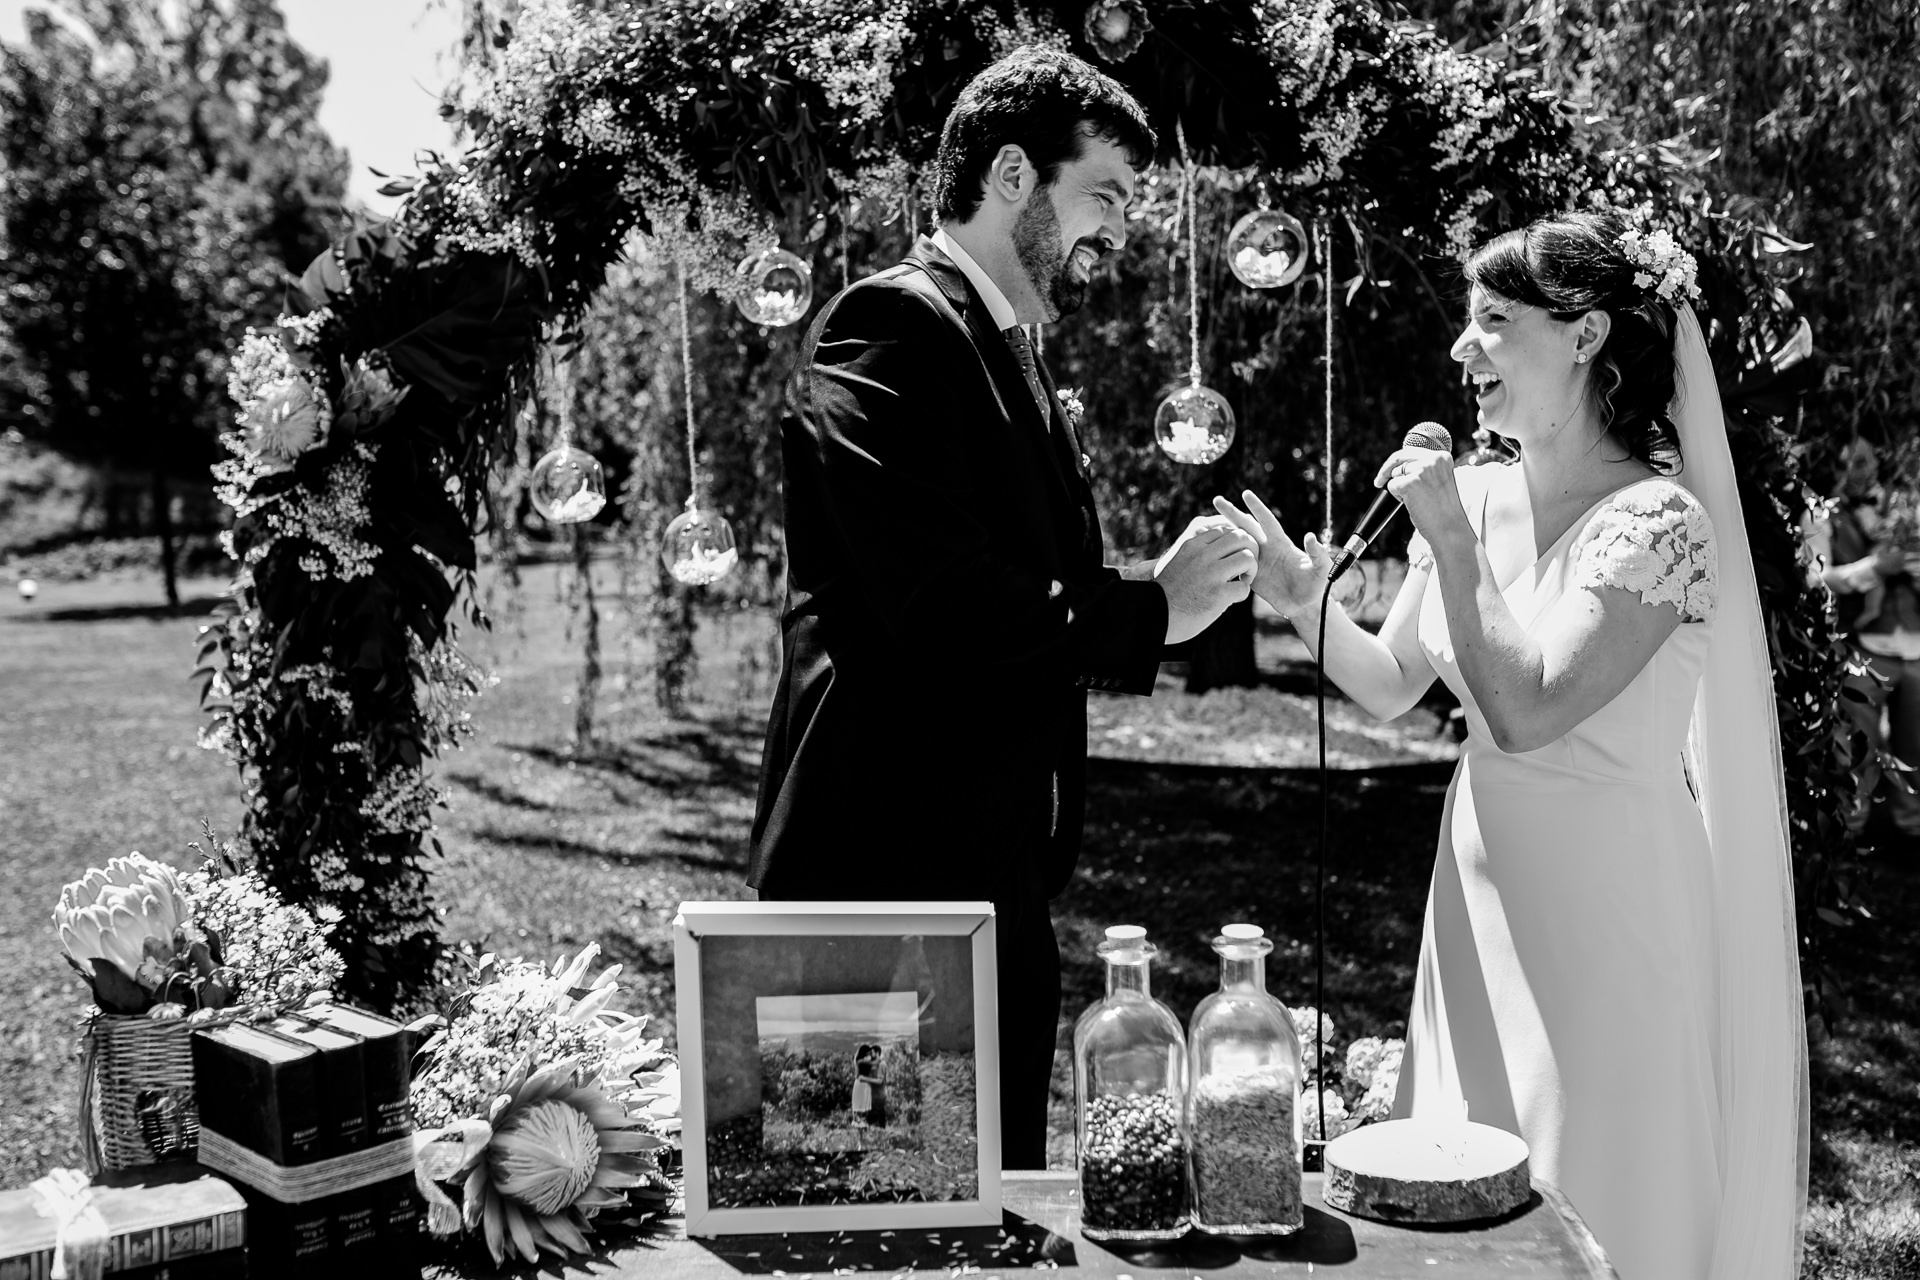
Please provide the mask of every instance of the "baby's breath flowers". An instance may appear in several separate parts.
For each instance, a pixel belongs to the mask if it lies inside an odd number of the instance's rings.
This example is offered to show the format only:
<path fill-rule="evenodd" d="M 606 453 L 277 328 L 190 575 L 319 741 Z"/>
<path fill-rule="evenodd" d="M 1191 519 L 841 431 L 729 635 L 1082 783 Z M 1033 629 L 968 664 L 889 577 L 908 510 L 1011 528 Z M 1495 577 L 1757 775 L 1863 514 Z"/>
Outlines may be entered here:
<path fill-rule="evenodd" d="M 317 993 L 331 991 L 341 979 L 345 965 L 325 939 L 340 916 L 337 910 L 321 904 L 312 911 L 284 902 L 253 868 L 224 874 L 213 861 L 183 877 L 183 883 L 193 904 L 197 923 L 223 940 L 225 962 L 241 979 L 241 997 L 250 1004 L 276 1008 L 296 1007 Z"/>

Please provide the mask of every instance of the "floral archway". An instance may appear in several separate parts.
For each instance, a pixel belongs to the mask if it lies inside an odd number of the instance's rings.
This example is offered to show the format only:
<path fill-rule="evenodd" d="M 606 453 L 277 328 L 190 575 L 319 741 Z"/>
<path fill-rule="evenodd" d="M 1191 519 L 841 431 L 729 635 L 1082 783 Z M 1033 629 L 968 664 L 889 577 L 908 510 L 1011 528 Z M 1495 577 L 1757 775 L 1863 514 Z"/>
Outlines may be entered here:
<path fill-rule="evenodd" d="M 467 732 L 466 702 L 484 683 L 454 645 L 456 608 L 477 625 L 475 544 L 491 464 L 506 449 L 544 346 L 561 344 L 635 230 L 679 263 L 691 287 L 733 298 L 749 251 L 827 245 L 851 224 L 921 208 L 918 182 L 959 88 L 996 57 L 1032 41 L 1064 46 L 1116 75 L 1145 103 L 1171 165 L 1183 136 L 1193 165 L 1257 172 L 1266 197 L 1302 218 L 1351 227 L 1356 244 L 1387 238 L 1415 255 L 1450 256 L 1496 228 L 1598 196 L 1682 210 L 1718 237 L 1702 278 L 1729 358 L 1751 363 L 1781 319 L 1745 306 L 1737 265 L 1753 227 L 1700 208 L 1699 193 L 1610 141 L 1544 91 L 1513 55 L 1458 52 L 1426 29 L 1347 0 L 1068 0 L 1064 3 L 951 0 L 635 0 L 594 11 L 559 0 L 528 0 L 511 29 L 501 23 L 489 74 L 458 104 L 473 146 L 394 186 L 411 193 L 393 220 L 355 229 L 308 269 L 292 313 L 233 353 L 230 391 L 239 409 L 218 476 L 234 517 L 230 550 L 240 564 L 229 609 L 202 637 L 208 743 L 228 752 L 245 777 L 246 831 L 269 878 L 294 901 L 333 906 L 355 996 L 391 1007 L 419 993 L 440 951 L 429 884 L 437 790 L 428 763 Z"/>

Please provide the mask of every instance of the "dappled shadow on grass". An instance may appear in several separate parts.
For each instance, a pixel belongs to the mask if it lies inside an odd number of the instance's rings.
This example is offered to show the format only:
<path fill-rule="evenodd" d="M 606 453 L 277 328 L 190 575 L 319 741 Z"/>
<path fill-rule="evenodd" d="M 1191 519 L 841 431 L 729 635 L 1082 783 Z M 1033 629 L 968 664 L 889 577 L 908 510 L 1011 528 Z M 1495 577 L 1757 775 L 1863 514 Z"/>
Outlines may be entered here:
<path fill-rule="evenodd" d="M 209 615 L 226 599 L 222 595 L 202 595 L 183 599 L 178 608 L 167 605 L 164 601 L 152 603 L 122 603 L 94 606 L 77 606 L 43 610 L 28 610 L 14 614 L 12 620 L 21 622 L 82 623 L 119 621 L 142 619 L 169 621 L 196 615 Z"/>
<path fill-rule="evenodd" d="M 1320 809 L 1316 772 L 1098 760 L 1090 762 L 1087 824 L 1079 870 L 1054 910 L 1063 950 L 1064 1015 L 1071 1017 L 1102 993 L 1105 973 L 1092 948 L 1106 925 L 1144 923 L 1160 951 L 1154 974 L 1155 993 L 1183 1018 L 1217 985 L 1218 962 L 1210 943 L 1222 924 L 1241 920 L 1263 926 L 1277 946 L 1268 963 L 1268 989 L 1293 1006 L 1313 1002 L 1314 885 Z M 1452 765 L 1435 763 L 1331 772 L 1325 1005 L 1344 1040 L 1351 1035 L 1403 1035 L 1437 830 Z"/>
<path fill-rule="evenodd" d="M 669 860 L 700 870 L 744 873 L 746 868 L 744 852 L 736 847 L 737 842 L 704 833 L 669 829 L 654 833 L 643 851 L 608 846 L 604 843 L 589 843 L 549 832 L 517 832 L 485 825 L 473 829 L 473 837 L 504 848 L 539 853 L 562 858 L 620 859 L 624 864 L 637 857 L 646 861 Z"/>
<path fill-rule="evenodd" d="M 451 772 L 445 775 L 446 781 L 462 788 L 489 802 L 511 809 L 539 812 L 551 811 L 554 806 L 509 789 L 498 783 L 473 772 Z"/>
<path fill-rule="evenodd" d="M 751 794 L 757 785 L 760 741 L 765 726 L 741 714 L 704 721 L 675 722 L 652 730 L 640 738 L 616 743 L 596 742 L 579 749 L 532 744 L 510 746 L 547 765 L 576 768 L 642 784 L 672 794 L 699 788 L 720 787 Z"/>
<path fill-rule="evenodd" d="M 1920 1064 L 1920 954 L 1914 935 L 1920 915 L 1920 848 L 1912 840 L 1884 850 L 1882 867 L 1868 893 L 1875 919 L 1828 933 L 1823 944 L 1838 987 L 1827 995 L 1827 1026 L 1815 1022 L 1810 1056 L 1813 1142 L 1810 1190 L 1815 1199 L 1880 1199 L 1879 1183 L 1907 1183 L 1910 1197 L 1920 1170 Z"/>

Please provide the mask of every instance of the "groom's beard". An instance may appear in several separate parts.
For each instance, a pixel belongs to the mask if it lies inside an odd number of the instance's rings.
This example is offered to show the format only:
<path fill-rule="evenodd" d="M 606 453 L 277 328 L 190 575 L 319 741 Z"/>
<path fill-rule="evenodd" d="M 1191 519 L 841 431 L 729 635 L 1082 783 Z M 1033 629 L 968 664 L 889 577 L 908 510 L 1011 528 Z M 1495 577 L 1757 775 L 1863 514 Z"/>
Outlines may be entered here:
<path fill-rule="evenodd" d="M 1070 271 L 1074 250 L 1084 247 L 1091 251 L 1096 262 L 1105 252 L 1105 243 L 1097 238 L 1084 238 L 1062 253 L 1060 225 L 1049 191 L 1042 187 L 1022 208 L 1016 219 L 1012 233 L 1017 259 L 1035 290 L 1053 313 L 1051 320 L 1078 311 L 1084 303 L 1089 281 L 1077 280 Z"/>

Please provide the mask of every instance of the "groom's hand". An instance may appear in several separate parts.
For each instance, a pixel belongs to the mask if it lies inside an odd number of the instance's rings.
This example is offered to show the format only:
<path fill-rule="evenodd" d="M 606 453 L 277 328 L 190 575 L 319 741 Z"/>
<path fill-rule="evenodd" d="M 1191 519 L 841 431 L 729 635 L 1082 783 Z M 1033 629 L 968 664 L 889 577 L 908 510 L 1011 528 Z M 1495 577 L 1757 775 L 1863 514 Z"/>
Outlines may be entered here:
<path fill-rule="evenodd" d="M 1256 539 L 1221 516 L 1197 517 L 1154 566 L 1154 578 L 1167 597 L 1169 611 L 1166 644 L 1177 644 L 1204 631 L 1227 607 L 1247 597 L 1258 564 Z"/>

